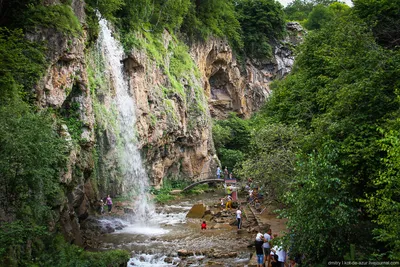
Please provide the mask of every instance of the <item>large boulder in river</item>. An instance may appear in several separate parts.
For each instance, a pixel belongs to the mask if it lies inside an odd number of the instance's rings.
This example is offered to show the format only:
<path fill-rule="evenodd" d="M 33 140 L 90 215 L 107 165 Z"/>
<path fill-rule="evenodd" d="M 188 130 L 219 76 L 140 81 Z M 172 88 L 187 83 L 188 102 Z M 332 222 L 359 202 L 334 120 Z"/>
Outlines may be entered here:
<path fill-rule="evenodd" d="M 188 218 L 203 218 L 207 209 L 205 205 L 203 204 L 196 204 L 191 208 L 186 216 Z"/>

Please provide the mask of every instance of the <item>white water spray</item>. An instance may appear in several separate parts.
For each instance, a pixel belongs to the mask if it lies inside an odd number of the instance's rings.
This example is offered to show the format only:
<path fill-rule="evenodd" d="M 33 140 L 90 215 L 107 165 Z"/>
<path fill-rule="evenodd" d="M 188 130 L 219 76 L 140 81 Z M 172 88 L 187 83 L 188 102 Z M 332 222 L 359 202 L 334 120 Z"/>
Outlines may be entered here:
<path fill-rule="evenodd" d="M 136 145 L 137 141 L 135 127 L 136 119 L 134 98 L 129 94 L 129 86 L 124 74 L 122 61 L 124 54 L 122 47 L 113 37 L 106 20 L 100 18 L 100 33 L 98 41 L 98 47 L 104 57 L 106 64 L 106 68 L 110 73 L 112 82 L 116 92 L 115 103 L 119 113 L 119 122 L 120 138 L 121 142 L 120 147 L 120 162 L 123 174 L 123 180 L 124 192 L 129 196 L 135 199 L 135 216 L 133 220 L 144 223 L 154 212 L 154 206 L 148 197 L 148 192 L 149 184 L 148 177 L 143 167 L 142 160 L 138 149 Z"/>

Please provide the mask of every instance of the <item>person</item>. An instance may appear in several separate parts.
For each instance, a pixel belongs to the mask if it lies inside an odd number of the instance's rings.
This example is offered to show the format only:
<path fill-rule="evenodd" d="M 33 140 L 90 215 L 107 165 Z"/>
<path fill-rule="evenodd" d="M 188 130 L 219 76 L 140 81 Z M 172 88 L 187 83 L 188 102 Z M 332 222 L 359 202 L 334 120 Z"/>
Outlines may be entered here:
<path fill-rule="evenodd" d="M 276 245 L 271 250 L 274 254 L 278 256 L 277 263 L 276 267 L 284 267 L 284 264 L 286 260 L 286 252 L 283 248 L 282 245 Z"/>
<path fill-rule="evenodd" d="M 229 175 L 229 179 L 232 180 L 234 179 L 232 171 Z"/>
<path fill-rule="evenodd" d="M 227 168 L 227 165 L 224 170 L 224 179 L 227 180 L 228 178 L 229 172 Z"/>
<path fill-rule="evenodd" d="M 203 221 L 202 225 L 201 223 L 201 228 L 202 230 L 206 230 L 207 228 L 206 221 Z"/>
<path fill-rule="evenodd" d="M 257 198 L 255 201 L 255 208 L 259 213 L 261 210 L 261 204 Z"/>
<path fill-rule="evenodd" d="M 271 250 L 270 256 L 271 260 L 271 267 L 278 267 L 278 255 L 276 254 Z"/>
<path fill-rule="evenodd" d="M 109 194 L 106 199 L 106 203 L 108 207 L 108 212 L 111 213 L 112 207 L 112 203 L 113 205 L 111 197 L 110 196 Z"/>
<path fill-rule="evenodd" d="M 238 225 L 237 224 L 239 230 L 240 228 L 241 230 L 241 215 L 242 213 L 239 206 L 238 207 L 236 213 L 236 217 Z"/>
<path fill-rule="evenodd" d="M 217 173 L 217 178 L 220 179 L 222 171 L 221 170 L 219 166 L 217 168 L 216 175 Z"/>
<path fill-rule="evenodd" d="M 272 234 L 272 230 L 273 229 L 269 228 L 264 235 L 264 241 L 265 241 L 263 245 L 263 250 L 265 257 L 265 262 L 267 262 L 267 265 L 265 266 L 269 266 L 270 260 L 271 244 Z"/>
<path fill-rule="evenodd" d="M 224 202 L 222 197 L 220 200 L 221 211 L 222 209 L 223 211 L 224 206 Z"/>
<path fill-rule="evenodd" d="M 263 267 L 264 259 L 263 250 L 262 246 L 264 242 L 263 239 L 263 235 L 260 233 L 259 232 L 256 236 L 255 242 L 255 246 L 257 259 L 257 267 Z"/>
<path fill-rule="evenodd" d="M 232 208 L 232 197 L 229 195 L 227 195 L 226 200 L 227 198 L 226 208 L 225 206 L 226 210 L 227 210 L 229 206 L 230 211 Z"/>
<path fill-rule="evenodd" d="M 231 196 L 232 196 L 232 187 L 231 186 L 227 186 L 226 190 L 228 195 Z"/>

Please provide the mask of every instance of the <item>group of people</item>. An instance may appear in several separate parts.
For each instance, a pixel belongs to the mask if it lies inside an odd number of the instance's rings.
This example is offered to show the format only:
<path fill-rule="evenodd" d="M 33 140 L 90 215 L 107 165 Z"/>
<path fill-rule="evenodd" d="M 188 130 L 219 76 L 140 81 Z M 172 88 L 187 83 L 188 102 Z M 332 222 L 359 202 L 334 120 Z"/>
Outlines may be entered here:
<path fill-rule="evenodd" d="M 104 209 L 104 205 L 106 204 L 108 208 L 108 213 L 110 214 L 112 209 L 113 201 L 112 203 L 112 199 L 109 194 L 105 200 L 105 204 L 102 198 L 100 201 L 100 213 L 103 214 L 105 213 Z"/>
<path fill-rule="evenodd" d="M 255 246 L 257 258 L 257 266 L 263 267 L 265 266 L 269 267 L 271 262 L 271 267 L 283 267 L 286 260 L 286 252 L 280 244 L 276 244 L 273 239 L 277 237 L 277 235 L 272 236 L 272 230 L 268 229 L 264 235 L 261 233 L 257 233 L 255 241 Z"/>
<path fill-rule="evenodd" d="M 225 181 L 226 180 L 231 179 L 231 180 L 234 179 L 233 176 L 232 171 L 230 174 L 227 167 L 227 165 L 223 171 L 222 171 L 220 167 L 218 166 L 217 168 L 216 175 L 218 179 L 221 179 L 222 173 Z"/>

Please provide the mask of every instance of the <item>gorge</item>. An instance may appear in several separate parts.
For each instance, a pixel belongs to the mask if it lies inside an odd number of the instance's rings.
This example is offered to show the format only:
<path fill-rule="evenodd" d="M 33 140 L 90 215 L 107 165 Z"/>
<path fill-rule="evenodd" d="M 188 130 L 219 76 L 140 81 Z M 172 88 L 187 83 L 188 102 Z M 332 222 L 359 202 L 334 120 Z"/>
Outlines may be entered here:
<path fill-rule="evenodd" d="M 125 265 L 128 258 L 133 262 L 153 250 L 161 262 L 160 249 L 176 250 L 178 243 L 187 246 L 192 233 L 204 248 L 211 244 L 221 249 L 224 231 L 218 228 L 213 242 L 207 243 L 197 230 L 197 220 L 184 226 L 167 221 L 181 221 L 187 206 L 183 201 L 176 216 L 171 199 L 184 197 L 179 190 L 191 183 L 215 176 L 217 166 L 240 180 L 242 186 L 261 193 L 262 203 L 272 209 L 277 206 L 290 234 L 281 239 L 294 257 L 301 255 L 307 266 L 325 265 L 330 260 L 399 260 L 399 156 L 399 32 L 398 1 L 354 0 L 354 7 L 335 0 L 292 1 L 285 9 L 276 0 L 14 0 L 0 2 L 0 266 L 96 266 Z M 224 194 L 215 189 L 211 196 L 204 193 L 205 198 L 189 197 L 188 203 L 215 201 Z M 127 226 L 121 243 L 106 240 L 116 235 L 98 236 L 113 229 L 123 231 L 120 226 Z M 114 213 L 101 215 L 101 207 L 108 194 L 114 200 Z M 134 257 L 120 247 L 130 247 L 129 239 L 137 239 Z M 241 265 L 247 251 L 243 242 L 235 252 L 246 251 L 236 264 Z M 212 210 L 213 222 L 218 224 L 220 213 Z M 166 240 L 151 234 L 165 234 Z M 101 227 L 116 222 L 117 227 Z M 180 226 L 187 235 L 179 235 Z M 150 242 L 150 250 L 141 249 Z M 256 231 L 249 226 L 248 233 Z"/>

